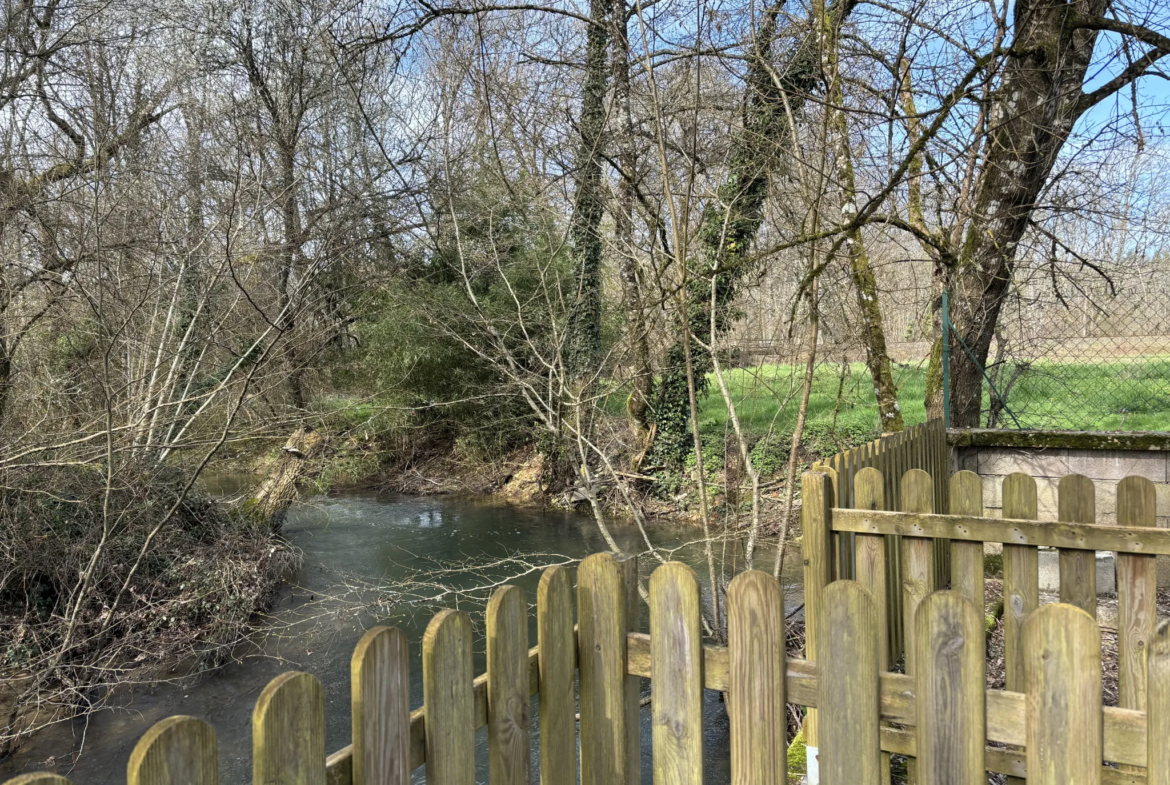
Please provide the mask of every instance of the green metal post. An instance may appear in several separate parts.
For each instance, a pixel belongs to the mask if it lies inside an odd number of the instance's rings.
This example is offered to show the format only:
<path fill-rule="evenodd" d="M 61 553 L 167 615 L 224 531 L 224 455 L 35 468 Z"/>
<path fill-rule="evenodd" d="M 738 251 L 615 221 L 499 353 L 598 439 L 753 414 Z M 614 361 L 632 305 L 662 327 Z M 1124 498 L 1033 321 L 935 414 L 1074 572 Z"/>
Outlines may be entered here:
<path fill-rule="evenodd" d="M 950 401 L 950 358 L 949 341 L 950 333 L 949 304 L 947 291 L 944 289 L 942 293 L 941 308 L 942 334 L 942 359 L 944 426 L 949 429 L 951 412 Z"/>

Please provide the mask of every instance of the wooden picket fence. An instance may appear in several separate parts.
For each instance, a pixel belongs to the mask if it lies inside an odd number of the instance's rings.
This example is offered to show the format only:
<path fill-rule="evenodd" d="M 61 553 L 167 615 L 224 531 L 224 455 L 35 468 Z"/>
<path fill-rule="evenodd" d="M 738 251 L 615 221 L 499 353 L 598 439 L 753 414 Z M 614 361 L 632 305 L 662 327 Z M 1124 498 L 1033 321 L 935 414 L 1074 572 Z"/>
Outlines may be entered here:
<path fill-rule="evenodd" d="M 527 785 L 531 780 L 531 696 L 539 694 L 540 782 L 545 785 L 606 785 L 634 785 L 641 780 L 639 677 L 650 677 L 654 783 L 703 784 L 704 689 L 724 691 L 730 722 L 732 783 L 747 785 L 786 785 L 787 704 L 814 708 L 820 716 L 820 781 L 826 785 L 880 785 L 884 756 L 892 752 L 916 757 L 918 782 L 924 785 L 986 784 L 988 770 L 1026 776 L 1035 785 L 1119 782 L 1113 763 L 1130 767 L 1126 782 L 1170 785 L 1170 624 L 1163 624 L 1149 642 L 1146 711 L 1101 708 L 1100 635 L 1090 616 L 1072 605 L 1052 604 L 1033 613 L 1024 629 L 1024 692 L 984 691 L 983 615 L 970 599 L 957 592 L 935 592 L 919 602 L 915 619 L 915 676 L 882 672 L 879 601 L 859 582 L 840 580 L 823 587 L 815 629 L 818 660 L 786 658 L 783 592 L 772 576 L 756 571 L 739 574 L 728 588 L 728 647 L 703 646 L 700 584 L 689 566 L 671 562 L 656 568 L 649 582 L 649 635 L 638 633 L 639 601 L 634 560 L 597 553 L 580 564 L 575 599 L 569 571 L 558 566 L 544 572 L 536 600 L 538 647 L 528 649 L 527 599 L 518 587 L 501 588 L 487 607 L 487 674 L 473 679 L 471 621 L 464 612 L 445 610 L 433 618 L 423 640 L 424 707 L 409 712 L 407 644 L 401 631 L 376 627 L 362 638 L 352 659 L 353 745 L 326 757 L 323 689 L 312 675 L 288 672 L 272 681 L 259 696 L 253 719 L 255 785 L 407 785 L 413 769 L 423 765 L 429 785 L 475 784 L 475 731 L 486 724 L 491 785 Z M 193 717 L 172 717 L 151 727 L 133 751 L 128 768 L 129 785 L 216 785 L 216 737 L 211 725 Z M 64 785 L 68 779 L 34 773 L 9 781 L 8 785 Z M 827 502 L 828 476 L 814 473 L 804 478 Z M 828 535 L 812 554 L 828 555 Z"/>
<path fill-rule="evenodd" d="M 890 512 L 884 498 L 890 479 L 874 468 L 862 468 L 852 478 L 852 509 L 834 508 L 834 497 L 843 487 L 831 472 L 804 475 L 803 537 L 808 634 L 815 647 L 809 658 L 816 658 L 817 624 L 828 624 L 832 615 L 833 557 L 845 536 L 855 537 L 855 579 L 872 593 L 879 606 L 879 645 L 882 671 L 889 669 L 887 616 L 880 607 L 888 595 L 888 537 L 901 536 L 901 584 L 893 588 L 901 597 L 905 636 L 905 673 L 913 677 L 921 665 L 924 629 L 919 608 L 934 591 L 948 586 L 982 612 L 984 605 L 984 542 L 1002 542 L 1006 688 L 1013 692 L 1030 691 L 1028 674 L 1035 647 L 1027 632 L 1037 614 L 1054 614 L 1039 605 L 1039 546 L 1059 549 L 1060 602 L 1083 612 L 1083 617 L 1060 610 L 1070 630 L 1092 623 L 1093 637 L 1069 639 L 1095 659 L 1077 661 L 1077 677 L 1101 679 L 1100 647 L 1096 621 L 1096 550 L 1117 553 L 1119 706 L 1134 713 L 1148 709 L 1153 698 L 1156 642 L 1156 555 L 1170 554 L 1170 531 L 1155 528 L 1155 486 L 1148 478 L 1130 476 L 1117 485 L 1116 525 L 1096 525 L 1095 487 L 1091 479 L 1076 474 L 1063 477 L 1058 486 L 1058 521 L 1037 521 L 1037 487 L 1034 478 L 1017 472 L 1003 480 L 1003 518 L 984 517 L 982 477 L 964 470 L 947 481 L 949 514 L 934 513 L 938 490 L 928 473 L 914 468 L 900 476 L 898 512 Z M 933 561 L 938 540 L 950 543 L 950 571 L 945 583 L 940 582 Z M 816 746 L 819 719 L 806 724 L 806 734 Z M 1170 750 L 1170 736 L 1162 735 L 1149 741 Z M 1111 757 L 1107 749 L 1106 759 L 1129 765 L 1141 765 Z M 982 627 L 976 636 L 983 651 Z M 1100 713 L 1099 682 L 1095 688 Z"/>
<path fill-rule="evenodd" d="M 901 486 L 896 480 L 911 469 L 922 469 L 935 478 L 950 477 L 951 460 L 943 418 L 936 418 L 837 454 L 813 467 L 813 471 L 828 471 L 834 478 L 837 491 L 836 508 L 856 508 L 861 503 L 869 510 L 872 499 L 859 499 L 854 492 L 856 475 L 866 468 L 878 469 L 886 480 L 882 495 L 883 509 L 902 510 Z M 902 658 L 904 638 L 901 594 L 893 588 L 902 585 L 901 537 L 892 534 L 886 541 L 886 552 L 892 556 L 887 561 L 886 587 L 890 587 L 883 607 L 887 615 L 886 626 L 890 661 Z M 833 578 L 855 578 L 855 536 L 847 533 L 835 538 L 837 547 L 833 555 Z M 937 585 L 944 586 L 950 569 L 948 543 L 936 541 L 933 561 Z M 941 483 L 934 488 L 933 512 L 947 512 L 949 503 L 945 484 Z"/>

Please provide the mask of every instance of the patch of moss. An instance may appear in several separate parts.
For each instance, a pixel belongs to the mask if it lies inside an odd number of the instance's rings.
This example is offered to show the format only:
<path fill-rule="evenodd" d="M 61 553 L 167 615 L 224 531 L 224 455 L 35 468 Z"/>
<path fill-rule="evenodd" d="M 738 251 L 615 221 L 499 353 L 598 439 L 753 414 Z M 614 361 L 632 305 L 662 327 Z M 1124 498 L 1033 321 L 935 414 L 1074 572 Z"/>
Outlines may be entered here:
<path fill-rule="evenodd" d="M 804 774 L 807 768 L 807 750 L 803 735 L 803 728 L 793 739 L 787 751 L 787 764 L 789 776 Z"/>

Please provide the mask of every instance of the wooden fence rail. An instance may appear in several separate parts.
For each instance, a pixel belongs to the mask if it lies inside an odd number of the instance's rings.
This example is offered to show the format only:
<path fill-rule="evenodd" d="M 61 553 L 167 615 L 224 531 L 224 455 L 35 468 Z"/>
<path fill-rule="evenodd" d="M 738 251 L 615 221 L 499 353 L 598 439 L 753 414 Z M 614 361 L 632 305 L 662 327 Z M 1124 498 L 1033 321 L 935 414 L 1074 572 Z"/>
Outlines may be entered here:
<path fill-rule="evenodd" d="M 1022 776 L 1039 785 L 1139 782 L 1170 785 L 1170 623 L 1164 623 L 1150 639 L 1144 711 L 1101 707 L 1100 634 L 1086 611 L 1068 604 L 1051 604 L 1034 612 L 1024 626 L 1024 692 L 984 691 L 982 614 L 965 595 L 934 591 L 916 605 L 914 676 L 882 671 L 878 603 L 862 583 L 840 579 L 825 586 L 819 621 L 812 626 L 819 661 L 785 657 L 783 590 L 771 576 L 757 571 L 739 574 L 728 588 L 728 647 L 702 645 L 699 583 L 689 566 L 671 562 L 656 569 L 650 580 L 650 635 L 634 631 L 638 606 L 634 562 L 599 553 L 580 564 L 576 596 L 578 630 L 574 638 L 572 585 L 562 567 L 544 574 L 537 597 L 538 648 L 528 649 L 527 602 L 517 587 L 502 588 L 488 605 L 488 673 L 472 679 L 470 620 L 459 611 L 443 611 L 430 622 L 423 644 L 424 706 L 407 715 L 408 661 L 401 633 L 381 627 L 368 632 L 354 652 L 352 675 L 354 745 L 326 758 L 324 747 L 324 694 L 319 682 L 307 673 L 284 673 L 263 690 L 253 718 L 255 785 L 406 785 L 412 770 L 425 764 L 427 783 L 473 785 L 476 728 L 487 725 L 491 783 L 530 781 L 530 697 L 540 693 L 541 783 L 572 785 L 576 781 L 630 785 L 641 780 L 638 677 L 651 677 L 654 783 L 703 783 L 703 689 L 725 691 L 731 727 L 731 777 L 737 785 L 785 785 L 788 703 L 818 709 L 821 722 L 820 780 L 827 785 L 880 785 L 885 754 L 915 756 L 922 785 L 985 784 L 987 770 Z M 214 729 L 199 719 L 176 716 L 156 724 L 139 742 L 129 762 L 128 781 L 137 785 L 216 785 L 217 765 Z M 65 785 L 68 779 L 32 773 L 6 785 Z M 577 766 L 575 698 L 580 697 L 580 762 Z"/>

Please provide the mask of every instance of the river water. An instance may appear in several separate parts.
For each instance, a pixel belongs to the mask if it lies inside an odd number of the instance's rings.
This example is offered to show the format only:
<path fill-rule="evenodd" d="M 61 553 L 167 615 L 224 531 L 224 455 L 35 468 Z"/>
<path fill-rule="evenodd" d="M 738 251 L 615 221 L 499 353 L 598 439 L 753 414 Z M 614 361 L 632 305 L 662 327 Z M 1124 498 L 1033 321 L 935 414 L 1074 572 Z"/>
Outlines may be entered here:
<path fill-rule="evenodd" d="M 202 676 L 138 687 L 116 699 L 112 708 L 45 729 L 0 765 L 0 781 L 28 771 L 47 770 L 67 776 L 77 785 L 122 785 L 133 744 L 153 723 L 177 713 L 200 717 L 215 726 L 219 745 L 220 783 L 233 785 L 251 782 L 251 711 L 260 692 L 268 681 L 285 670 L 305 670 L 321 679 L 326 693 L 327 750 L 333 752 L 350 742 L 349 659 L 355 644 L 367 628 L 379 623 L 402 628 L 411 643 L 412 708 L 422 704 L 421 639 L 432 611 L 407 604 L 391 588 L 414 576 L 441 570 L 444 585 L 467 588 L 517 573 L 516 555 L 527 554 L 526 561 L 547 563 L 607 549 L 592 518 L 568 512 L 523 509 L 491 502 L 440 497 L 418 498 L 347 492 L 316 499 L 291 511 L 285 526 L 286 537 L 303 552 L 303 567 L 292 579 L 264 624 L 261 642 L 229 665 Z M 727 782 L 727 720 L 716 693 L 707 692 L 705 738 L 708 783 Z M 698 527 L 656 523 L 649 532 L 655 547 L 677 549 L 672 557 L 689 563 L 703 576 L 707 571 Z M 624 551 L 639 552 L 646 548 L 636 527 L 614 522 L 613 533 Z M 790 555 L 784 581 L 790 607 L 800 601 L 800 562 Z M 650 782 L 649 708 L 643 710 L 643 781 Z M 513 579 L 534 602 L 539 571 Z M 479 782 L 486 782 L 486 730 L 479 731 Z M 740 549 L 735 542 L 719 545 L 718 558 L 734 561 Z M 475 671 L 484 671 L 483 639 L 477 641 Z M 459 605 L 474 614 L 483 604 L 464 598 Z M 639 560 L 643 575 L 653 568 L 651 557 Z M 535 643 L 535 613 L 530 638 Z M 414 779 L 422 783 L 421 768 Z"/>

